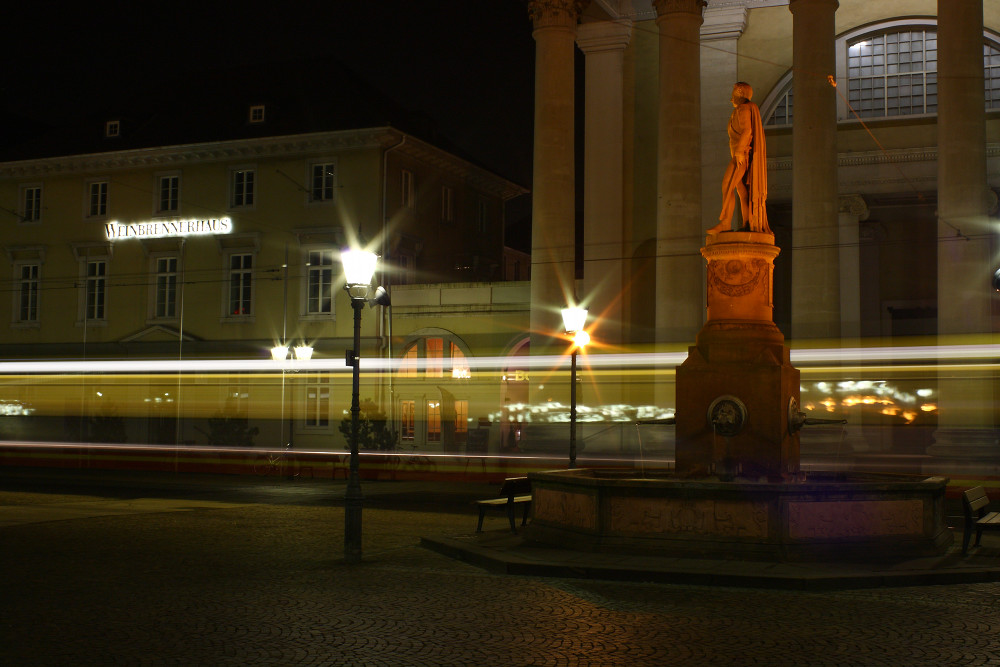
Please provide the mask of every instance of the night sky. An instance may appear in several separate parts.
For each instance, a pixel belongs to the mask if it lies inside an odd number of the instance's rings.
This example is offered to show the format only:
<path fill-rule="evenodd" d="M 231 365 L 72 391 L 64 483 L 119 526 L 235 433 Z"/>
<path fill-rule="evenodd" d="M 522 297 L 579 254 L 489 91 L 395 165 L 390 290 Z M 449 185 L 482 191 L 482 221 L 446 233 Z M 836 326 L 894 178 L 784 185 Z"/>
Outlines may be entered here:
<path fill-rule="evenodd" d="M 282 2 L 215 3 L 193 2 L 24 3 L 5 31 L 6 61 L 0 89 L 8 133 L 3 142 L 8 145 L 36 125 L 59 124 L 80 114 L 95 113 L 142 90 L 173 96 L 192 78 L 231 67 L 332 57 L 405 107 L 429 118 L 457 153 L 521 185 L 530 187 L 534 43 L 525 0 L 331 0 L 324 2 Z"/>

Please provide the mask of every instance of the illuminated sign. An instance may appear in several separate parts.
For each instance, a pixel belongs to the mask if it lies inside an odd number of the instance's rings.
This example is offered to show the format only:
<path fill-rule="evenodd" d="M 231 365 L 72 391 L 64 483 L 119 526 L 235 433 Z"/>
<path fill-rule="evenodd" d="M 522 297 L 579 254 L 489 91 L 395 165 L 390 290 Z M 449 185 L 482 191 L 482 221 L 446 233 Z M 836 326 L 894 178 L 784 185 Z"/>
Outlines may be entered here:
<path fill-rule="evenodd" d="M 112 241 L 130 238 L 158 238 L 213 234 L 228 234 L 232 232 L 233 227 L 231 219 L 227 217 L 221 218 L 151 221 L 132 223 L 122 223 L 115 221 L 105 224 L 107 239 Z"/>

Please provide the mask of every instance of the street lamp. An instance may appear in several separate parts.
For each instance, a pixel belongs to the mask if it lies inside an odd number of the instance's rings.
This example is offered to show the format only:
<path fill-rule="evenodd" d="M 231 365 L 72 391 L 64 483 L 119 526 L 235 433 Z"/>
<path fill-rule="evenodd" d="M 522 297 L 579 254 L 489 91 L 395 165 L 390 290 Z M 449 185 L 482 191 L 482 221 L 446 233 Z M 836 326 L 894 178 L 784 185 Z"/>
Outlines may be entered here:
<path fill-rule="evenodd" d="M 367 299 L 376 266 L 377 256 L 373 253 L 356 249 L 341 251 L 341 261 L 345 276 L 345 289 L 349 295 L 354 313 L 353 348 L 347 355 L 347 363 L 353 367 L 351 418 L 351 430 L 349 474 L 345 497 L 345 533 L 344 546 L 345 560 L 350 563 L 360 562 L 362 550 L 362 509 L 363 501 L 359 473 L 359 420 L 360 406 L 359 393 L 360 337 L 361 312 L 366 302 L 372 305 L 389 305 L 389 296 L 380 286 L 371 300 Z"/>
<path fill-rule="evenodd" d="M 591 339 L 584 327 L 588 312 L 585 308 L 574 307 L 561 310 L 565 329 L 572 339 L 573 343 L 571 358 L 571 393 L 569 463 L 569 468 L 576 467 L 577 406 L 577 358 L 578 350 L 584 347 Z"/>

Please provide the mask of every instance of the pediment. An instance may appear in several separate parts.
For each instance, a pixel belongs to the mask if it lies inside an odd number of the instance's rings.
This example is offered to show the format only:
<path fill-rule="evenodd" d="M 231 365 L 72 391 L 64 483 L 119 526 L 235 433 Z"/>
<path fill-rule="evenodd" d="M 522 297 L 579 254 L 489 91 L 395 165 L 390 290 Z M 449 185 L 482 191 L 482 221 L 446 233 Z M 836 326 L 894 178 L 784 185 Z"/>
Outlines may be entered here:
<path fill-rule="evenodd" d="M 139 342 L 175 342 L 181 337 L 180 331 L 176 328 L 158 324 L 149 326 L 119 340 L 120 343 Z M 185 333 L 182 337 L 184 341 L 195 341 L 200 339 Z"/>

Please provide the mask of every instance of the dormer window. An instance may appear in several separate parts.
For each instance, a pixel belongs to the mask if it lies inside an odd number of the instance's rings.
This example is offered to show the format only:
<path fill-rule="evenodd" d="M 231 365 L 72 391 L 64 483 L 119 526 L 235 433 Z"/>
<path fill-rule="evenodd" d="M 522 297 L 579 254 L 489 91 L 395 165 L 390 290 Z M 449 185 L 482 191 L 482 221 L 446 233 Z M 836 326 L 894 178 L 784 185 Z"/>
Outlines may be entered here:
<path fill-rule="evenodd" d="M 265 119 L 265 105 L 252 105 L 249 109 L 249 122 L 253 124 L 258 123 L 263 123 Z"/>
<path fill-rule="evenodd" d="M 116 120 L 111 120 L 106 122 L 105 129 L 105 137 L 111 138 L 120 136 L 120 121 Z"/>

